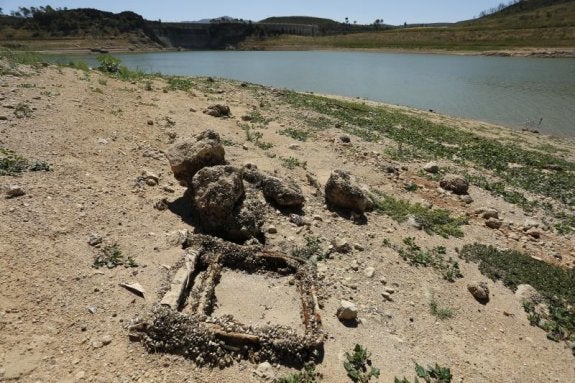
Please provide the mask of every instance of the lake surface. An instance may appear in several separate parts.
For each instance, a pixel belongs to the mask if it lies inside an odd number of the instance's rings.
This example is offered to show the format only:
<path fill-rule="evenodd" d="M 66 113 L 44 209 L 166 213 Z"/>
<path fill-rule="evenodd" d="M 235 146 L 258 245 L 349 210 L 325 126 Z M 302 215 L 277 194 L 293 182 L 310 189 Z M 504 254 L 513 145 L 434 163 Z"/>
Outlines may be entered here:
<path fill-rule="evenodd" d="M 210 76 L 228 78 L 289 89 L 358 97 L 427 110 L 432 109 L 439 113 L 492 122 L 517 128 L 528 127 L 559 136 L 575 136 L 575 59 L 554 59 L 414 54 L 355 52 L 264 52 L 203 51 L 191 52 L 116 54 L 129 68 L 174 75 Z M 96 63 L 92 55 L 87 61 Z"/>

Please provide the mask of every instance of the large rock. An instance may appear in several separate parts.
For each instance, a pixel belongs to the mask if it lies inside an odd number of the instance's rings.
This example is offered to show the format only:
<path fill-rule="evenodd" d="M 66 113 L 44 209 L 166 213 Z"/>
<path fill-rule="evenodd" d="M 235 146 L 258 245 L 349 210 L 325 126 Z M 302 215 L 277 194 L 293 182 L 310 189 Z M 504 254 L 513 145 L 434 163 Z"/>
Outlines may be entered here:
<path fill-rule="evenodd" d="M 265 204 L 258 196 L 258 192 L 248 187 L 245 191 L 245 198 L 235 208 L 232 215 L 228 221 L 227 226 L 222 234 L 223 238 L 228 238 L 232 240 L 237 240 L 241 241 L 252 238 L 257 238 L 262 232 L 262 227 L 264 222 Z"/>
<path fill-rule="evenodd" d="M 301 189 L 292 179 L 283 179 L 271 176 L 265 176 L 262 181 L 261 185 L 264 196 L 267 200 L 272 202 L 280 207 L 292 207 L 296 208 L 300 207 L 304 204 L 305 199 Z"/>
<path fill-rule="evenodd" d="M 468 193 L 469 184 L 467 180 L 463 177 L 459 175 L 449 174 L 444 176 L 440 183 L 440 187 L 455 194 L 462 195 Z"/>
<path fill-rule="evenodd" d="M 198 171 L 194 176 L 192 180 L 194 207 L 203 226 L 208 229 L 213 230 L 223 229 L 227 224 L 235 209 L 245 194 L 243 184 L 241 172 L 236 168 L 232 166 L 218 165 L 219 166 L 206 167 Z"/>
<path fill-rule="evenodd" d="M 334 170 L 331 174 L 325 186 L 325 196 L 327 204 L 335 207 L 349 209 L 354 211 L 360 213 L 373 209 L 373 203 L 366 191 L 362 189 L 355 179 L 349 172 L 342 170 Z"/>
<path fill-rule="evenodd" d="M 223 117 L 230 116 L 230 108 L 226 105 L 219 104 L 215 104 L 210 106 L 202 112 L 204 113 L 214 117 Z"/>
<path fill-rule="evenodd" d="M 201 169 L 205 167 L 225 164 L 225 152 L 218 133 L 211 130 L 207 130 L 194 137 L 194 139 L 180 142 L 171 147 L 166 154 L 175 177 L 183 186 L 189 186 L 195 174 Z"/>
<path fill-rule="evenodd" d="M 353 321 L 357 320 L 358 311 L 356 306 L 354 303 L 344 300 L 342 300 L 337 310 L 336 314 L 339 320 L 344 322 Z"/>
<path fill-rule="evenodd" d="M 487 283 L 483 282 L 475 282 L 468 284 L 467 289 L 468 287 L 468 290 L 477 301 L 483 304 L 486 304 L 489 300 L 489 291 Z"/>

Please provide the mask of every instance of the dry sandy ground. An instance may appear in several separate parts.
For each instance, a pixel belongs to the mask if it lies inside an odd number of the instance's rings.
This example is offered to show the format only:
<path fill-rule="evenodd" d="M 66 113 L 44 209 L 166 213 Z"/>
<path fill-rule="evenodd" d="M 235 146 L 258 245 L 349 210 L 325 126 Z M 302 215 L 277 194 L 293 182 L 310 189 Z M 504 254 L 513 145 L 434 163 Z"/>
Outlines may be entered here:
<path fill-rule="evenodd" d="M 169 243 L 177 230 L 192 229 L 171 211 L 153 209 L 158 199 L 178 200 L 185 190 L 174 179 L 163 153 L 173 139 L 184 139 L 207 128 L 215 129 L 226 141 L 226 159 L 234 164 L 255 163 L 260 169 L 295 178 L 306 194 L 305 215 L 322 217 L 303 230 L 289 222 L 288 217 L 268 207 L 266 225 L 275 224 L 278 234 L 266 234 L 268 245 L 287 250 L 304 242 L 304 235 L 322 236 L 325 248 L 337 235 L 361 246 L 350 254 L 339 254 L 318 264 L 320 295 L 326 340 L 324 360 L 317 368 L 327 382 L 349 382 L 342 364 L 344 353 L 360 342 L 372 352 L 373 364 L 381 369 L 380 382 L 392 382 L 395 376 L 414 377 L 414 361 L 424 365 L 440 364 L 451 368 L 455 382 L 575 382 L 575 358 L 563 344 L 547 341 L 545 331 L 530 325 L 521 304 L 510 290 L 481 276 L 475 264 L 460 263 L 464 278 L 452 283 L 443 280 L 432 268 L 412 268 L 393 250 L 383 245 L 384 238 L 397 245 L 408 235 L 424 246 L 445 245 L 450 256 L 465 243 L 479 242 L 520 249 L 552 262 L 551 251 L 560 252 L 566 265 L 572 265 L 573 238 L 544 233 L 542 243 L 511 239 L 505 231 L 487 229 L 481 219 L 471 218 L 463 239 L 435 237 L 379 214 L 369 212 L 367 225 L 359 226 L 328 211 L 323 200 L 308 183 L 306 173 L 314 174 L 323 185 L 333 168 L 349 169 L 365 185 L 411 200 L 428 201 L 462 215 L 484 205 L 497 208 L 507 222 L 523 222 L 527 217 L 517 208 L 471 186 L 472 205 L 437 191 L 437 184 L 417 176 L 423 163 L 404 163 L 400 178 L 389 177 L 376 165 L 387 161 L 382 144 L 363 142 L 354 136 L 350 145 L 339 144 L 337 129 L 321 131 L 314 140 L 299 142 L 277 133 L 285 127 L 302 125 L 299 113 L 277 102 L 274 90 L 217 80 L 208 87 L 203 79 L 192 92 L 164 91 L 164 80 L 153 81 L 151 92 L 143 84 L 118 81 L 96 73 L 49 66 L 26 77 L 4 76 L 0 80 L 0 133 L 0 145 L 28 158 L 48 161 L 52 172 L 27 172 L 19 176 L 0 176 L 0 184 L 18 184 L 27 195 L 0 201 L 0 381 L 43 382 L 261 382 L 253 372 L 257 366 L 243 360 L 224 370 L 199 368 L 183 357 L 148 353 L 139 342 L 129 342 L 126 326 L 133 318 L 146 316 L 159 298 L 157 292 L 169 271 L 181 256 L 182 249 Z M 218 289 L 222 312 L 245 315 L 245 320 L 293 321 L 299 308 L 289 308 L 294 299 L 287 283 L 230 274 Z M 137 261 L 137 268 L 92 268 L 98 250 L 87 243 L 92 232 L 101 235 L 106 243 L 117 243 L 123 254 Z M 253 110 L 273 119 L 262 132 L 264 141 L 274 143 L 273 149 L 263 150 L 246 141 L 240 117 Z M 360 325 L 352 329 L 341 324 L 334 315 L 341 299 L 353 300 L 359 308 Z M 465 287 L 472 281 L 488 281 L 492 299 L 485 307 L 474 300 Z M 217 101 L 229 105 L 234 117 L 226 119 L 210 117 L 200 111 Z M 440 305 L 455 309 L 455 317 L 440 321 L 430 313 L 429 304 L 432 294 Z M 161 176 L 158 186 L 138 185 L 137 179 L 145 169 Z M 307 168 L 285 169 L 279 157 L 292 156 L 307 162 Z M 11 107 L 27 102 L 33 110 L 29 118 L 16 118 Z M 118 285 L 137 282 L 146 289 L 145 300 Z M 422 186 L 414 193 L 407 193 L 402 186 L 409 180 Z M 477 130 L 490 128 L 486 125 L 462 120 L 460 125 Z M 393 301 L 387 301 L 381 295 L 385 287 L 394 287 Z M 276 365 L 272 372 L 280 377 L 291 370 Z M 376 268 L 372 279 L 363 273 L 368 266 Z M 274 306 L 265 318 L 253 314 L 257 309 L 267 315 L 267 306 Z"/>

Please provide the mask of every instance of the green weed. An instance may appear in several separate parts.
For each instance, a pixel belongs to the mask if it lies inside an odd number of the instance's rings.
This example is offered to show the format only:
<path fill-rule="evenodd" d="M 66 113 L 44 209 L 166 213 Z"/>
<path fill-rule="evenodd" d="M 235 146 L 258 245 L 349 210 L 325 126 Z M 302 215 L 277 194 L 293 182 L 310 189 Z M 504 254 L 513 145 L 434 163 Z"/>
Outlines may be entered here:
<path fill-rule="evenodd" d="M 18 118 L 28 118 L 32 116 L 33 112 L 32 108 L 26 103 L 22 102 L 19 102 L 14 109 L 14 115 Z"/>
<path fill-rule="evenodd" d="M 391 196 L 377 193 L 371 196 L 374 203 L 374 207 L 377 212 L 388 215 L 391 218 L 398 222 L 403 223 L 412 215 L 416 221 L 420 223 L 423 230 L 429 234 L 437 234 L 443 237 L 447 238 L 451 236 L 458 237 L 463 237 L 463 232 L 460 227 L 468 222 L 466 217 L 451 217 L 449 210 L 437 209 L 429 209 L 418 203 L 414 203 L 404 200 L 397 199 Z"/>
<path fill-rule="evenodd" d="M 347 373 L 347 375 L 353 382 L 366 383 L 370 381 L 372 377 L 378 378 L 380 374 L 380 369 L 373 367 L 370 359 L 371 353 L 366 350 L 363 346 L 356 344 L 352 353 L 346 352 L 345 356 L 347 360 L 344 363 L 344 367 Z"/>
<path fill-rule="evenodd" d="M 306 260 L 314 259 L 318 260 L 322 258 L 323 254 L 322 255 L 321 240 L 319 237 L 313 236 L 306 236 L 305 238 L 306 244 L 301 247 L 295 247 L 292 251 L 292 256 Z"/>
<path fill-rule="evenodd" d="M 282 166 L 283 166 L 289 169 L 295 169 L 296 167 L 300 167 L 304 169 L 306 169 L 307 165 L 307 163 L 308 162 L 299 160 L 296 158 L 291 156 L 289 157 L 280 157 L 281 162 Z"/>
<path fill-rule="evenodd" d="M 319 374 L 315 370 L 315 366 L 312 364 L 307 364 L 302 371 L 288 375 L 288 376 L 276 379 L 273 380 L 273 383 L 318 383 L 320 380 L 317 380 Z"/>
<path fill-rule="evenodd" d="M 424 382 L 429 383 L 451 383 L 453 377 L 449 368 L 441 367 L 436 363 L 434 367 L 428 366 L 430 367 L 425 368 L 420 365 L 416 363 L 415 369 L 417 377 L 414 378 L 414 383 L 418 383 L 420 382 L 418 378 L 422 378 Z M 404 377 L 403 379 L 396 378 L 394 379 L 394 383 L 412 383 Z"/>
<path fill-rule="evenodd" d="M 279 130 L 279 134 L 290 137 L 296 140 L 304 142 L 313 134 L 308 131 L 294 128 L 287 128 L 280 131 Z"/>
<path fill-rule="evenodd" d="M 401 257 L 411 265 L 416 266 L 431 267 L 439 271 L 445 280 L 452 282 L 459 278 L 463 277 L 457 262 L 451 258 L 445 259 L 446 251 L 445 247 L 440 246 L 425 250 L 416 244 L 414 237 L 409 237 L 402 240 L 406 247 L 400 247 L 396 249 Z"/>
<path fill-rule="evenodd" d="M 432 295 L 429 303 L 430 313 L 434 316 L 441 320 L 449 319 L 453 317 L 455 315 L 455 311 L 453 308 L 445 306 L 440 306 L 439 304 L 433 295 Z"/>
<path fill-rule="evenodd" d="M 116 243 L 104 246 L 97 255 L 94 260 L 93 265 L 94 268 L 106 267 L 110 269 L 114 268 L 121 265 L 125 266 L 126 268 L 137 267 L 139 266 L 131 256 L 124 260 L 124 256 Z"/>
<path fill-rule="evenodd" d="M 169 77 L 167 80 L 168 85 L 167 89 L 173 91 L 177 90 L 186 91 L 186 92 L 191 90 L 195 85 L 192 79 L 190 78 L 173 76 L 175 77 Z"/>

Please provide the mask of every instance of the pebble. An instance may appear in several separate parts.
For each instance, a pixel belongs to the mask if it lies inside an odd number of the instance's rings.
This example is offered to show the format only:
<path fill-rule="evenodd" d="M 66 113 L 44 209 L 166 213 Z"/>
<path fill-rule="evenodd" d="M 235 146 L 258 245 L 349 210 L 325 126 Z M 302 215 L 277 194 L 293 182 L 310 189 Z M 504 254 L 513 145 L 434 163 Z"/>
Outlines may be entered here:
<path fill-rule="evenodd" d="M 373 277 L 375 273 L 375 268 L 373 267 L 367 267 L 364 271 L 365 276 L 368 278 L 373 278 Z"/>
<path fill-rule="evenodd" d="M 85 378 L 86 374 L 86 372 L 84 371 L 79 371 L 79 372 L 75 374 L 75 379 L 79 380 L 83 380 Z"/>
<path fill-rule="evenodd" d="M 424 171 L 434 174 L 439 172 L 439 165 L 435 162 L 430 162 L 426 164 L 425 164 L 423 168 Z"/>
<path fill-rule="evenodd" d="M 411 214 L 408 218 L 407 223 L 408 225 L 417 229 L 420 230 L 422 229 L 422 224 L 412 215 Z"/>
<path fill-rule="evenodd" d="M 274 225 L 270 225 L 267 230 L 269 234 L 276 234 L 278 232 L 276 227 Z"/>
<path fill-rule="evenodd" d="M 356 250 L 360 251 L 364 251 L 366 249 L 360 244 L 356 243 L 355 242 L 353 246 Z"/>
<path fill-rule="evenodd" d="M 462 195 L 459 197 L 461 201 L 465 203 L 466 204 L 470 204 L 474 202 L 473 198 L 470 195 L 466 194 L 467 195 Z"/>
<path fill-rule="evenodd" d="M 91 246 L 97 246 L 101 244 L 103 240 L 103 238 L 99 235 L 95 233 L 92 233 L 89 238 L 88 240 L 88 244 Z"/>
<path fill-rule="evenodd" d="M 476 300 L 482 303 L 487 303 L 489 300 L 489 289 L 486 282 L 474 282 L 469 284 L 468 284 L 467 288 L 468 290 L 473 296 Z"/>
<path fill-rule="evenodd" d="M 352 251 L 352 248 L 347 239 L 339 237 L 336 237 L 332 242 L 333 247 L 337 252 L 342 253 L 347 253 Z"/>
<path fill-rule="evenodd" d="M 104 335 L 103 337 L 102 335 L 101 341 L 103 345 L 108 345 L 112 342 L 113 338 L 111 335 Z"/>
<path fill-rule="evenodd" d="M 98 138 L 97 143 L 100 144 L 104 145 L 108 144 L 108 140 L 107 140 L 103 138 Z"/>
<path fill-rule="evenodd" d="M 390 293 L 386 291 L 385 291 L 381 293 L 382 297 L 388 301 L 393 301 L 393 300 Z"/>
<path fill-rule="evenodd" d="M 4 121 L 8 120 L 8 117 L 4 115 L 0 115 L 0 121 Z"/>
<path fill-rule="evenodd" d="M 260 363 L 254 371 L 255 375 L 261 378 L 267 379 L 271 379 L 275 376 L 274 371 L 272 365 L 268 362 L 262 362 L 264 363 Z"/>
<path fill-rule="evenodd" d="M 501 228 L 502 224 L 502 221 L 494 218 L 489 218 L 489 219 L 485 221 L 485 226 L 492 229 L 497 229 Z"/>

